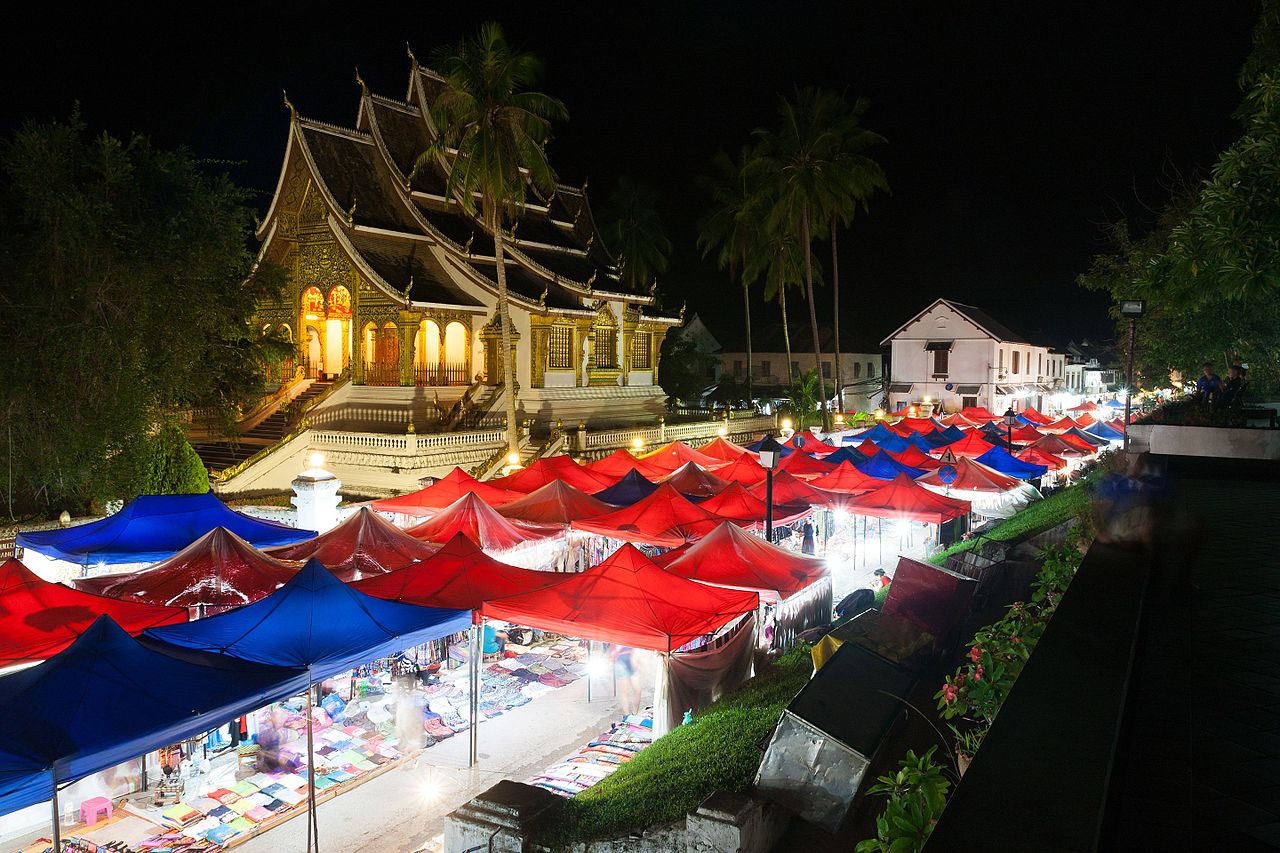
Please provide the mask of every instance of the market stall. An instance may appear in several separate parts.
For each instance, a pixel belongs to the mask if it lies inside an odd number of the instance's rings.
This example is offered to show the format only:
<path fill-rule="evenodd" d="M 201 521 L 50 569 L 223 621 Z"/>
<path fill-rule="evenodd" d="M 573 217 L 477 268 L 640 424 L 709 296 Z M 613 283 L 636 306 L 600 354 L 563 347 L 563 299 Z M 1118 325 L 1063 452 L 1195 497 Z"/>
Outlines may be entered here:
<path fill-rule="evenodd" d="M 303 562 L 315 558 L 344 582 L 398 570 L 427 558 L 436 550 L 436 545 L 416 538 L 383 518 L 368 507 L 361 507 L 340 524 L 316 538 L 292 545 L 271 549 L 267 553 L 276 558 Z"/>
<path fill-rule="evenodd" d="M 563 482 L 588 494 L 597 492 L 614 484 L 617 478 L 608 476 L 581 465 L 566 455 L 542 456 L 525 467 L 505 477 L 487 481 L 491 485 L 526 494 L 533 492 L 553 482 Z"/>
<path fill-rule="evenodd" d="M 913 479 L 926 473 L 923 469 L 905 465 L 890 456 L 887 451 L 883 451 L 873 456 L 866 462 L 856 466 L 863 473 L 874 478 L 886 481 L 892 480 L 901 475 L 905 475 Z"/>
<path fill-rule="evenodd" d="M 212 614 L 261 599 L 288 581 L 297 571 L 299 564 L 268 556 L 225 528 L 219 526 L 173 556 L 150 567 L 133 572 L 112 574 L 76 579 L 71 582 L 77 589 L 122 600 L 189 608 L 196 617 Z"/>
<path fill-rule="evenodd" d="M 690 501 L 669 484 L 662 484 L 647 497 L 627 507 L 590 519 L 574 520 L 571 526 L 572 530 L 603 536 L 611 539 L 660 547 L 676 547 L 706 534 L 721 521 L 718 517 Z"/>
<path fill-rule="evenodd" d="M 1023 460 L 1012 455 L 1003 447 L 994 447 L 986 453 L 976 458 L 977 462 L 1004 474 L 1012 476 L 1022 480 L 1034 481 L 1042 477 L 1048 470 L 1046 466 L 1032 463 Z"/>
<path fill-rule="evenodd" d="M 1041 498 L 1039 491 L 1029 483 L 997 471 L 971 459 L 962 457 L 952 466 L 946 466 L 930 472 L 916 482 L 935 493 L 968 501 L 976 514 L 990 518 L 1009 518 L 1032 502 Z"/>
<path fill-rule="evenodd" d="M 706 467 L 714 466 L 722 462 L 719 458 L 699 452 L 679 441 L 673 441 L 658 449 L 644 454 L 638 458 L 652 469 L 670 473 L 690 462 Z"/>
<path fill-rule="evenodd" d="M 747 448 L 730 441 L 723 436 L 717 436 L 697 449 L 698 453 L 726 462 L 731 462 L 751 453 Z"/>
<path fill-rule="evenodd" d="M 417 520 L 434 515 L 466 495 L 474 493 L 491 506 L 498 506 L 519 498 L 523 494 L 485 482 L 478 481 L 460 467 L 455 467 L 448 475 L 417 491 L 391 498 L 376 500 L 371 505 L 376 510 Z"/>
<path fill-rule="evenodd" d="M 613 506 L 630 506 L 650 496 L 658 487 L 657 483 L 649 479 L 637 469 L 631 469 L 612 486 L 599 492 L 595 493 L 594 497 Z"/>
<path fill-rule="evenodd" d="M 749 487 L 764 480 L 766 476 L 766 471 L 759 463 L 754 454 L 748 452 L 730 462 L 715 469 L 716 476 L 724 480 L 736 482 Z"/>
<path fill-rule="evenodd" d="M 447 542 L 457 533 L 463 533 L 487 552 L 502 557 L 505 561 L 527 568 L 549 568 L 555 565 L 564 550 L 563 531 L 555 526 L 541 525 L 505 518 L 474 493 L 468 493 L 426 521 L 407 530 L 408 534 L 420 540 L 440 544 Z"/>
<path fill-rule="evenodd" d="M 657 479 L 674 469 L 667 469 L 659 465 L 654 465 L 648 460 L 638 458 L 625 449 L 619 449 L 601 459 L 588 463 L 583 467 L 616 481 L 621 479 L 633 470 L 637 471 L 643 476 L 649 479 Z"/>
<path fill-rule="evenodd" d="M 700 503 L 700 507 L 718 517 L 732 522 L 736 525 L 750 529 L 763 529 L 766 517 L 767 505 L 763 499 L 751 493 L 741 483 L 732 483 L 718 494 Z M 779 505 L 775 503 L 773 510 L 773 521 L 775 525 L 786 525 L 800 520 L 812 513 L 812 508 L 806 504 Z"/>
<path fill-rule="evenodd" d="M 728 486 L 730 481 L 721 478 L 694 462 L 688 462 L 679 467 L 660 481 L 670 485 L 682 494 L 691 499 L 700 499 L 709 497 L 722 491 Z"/>

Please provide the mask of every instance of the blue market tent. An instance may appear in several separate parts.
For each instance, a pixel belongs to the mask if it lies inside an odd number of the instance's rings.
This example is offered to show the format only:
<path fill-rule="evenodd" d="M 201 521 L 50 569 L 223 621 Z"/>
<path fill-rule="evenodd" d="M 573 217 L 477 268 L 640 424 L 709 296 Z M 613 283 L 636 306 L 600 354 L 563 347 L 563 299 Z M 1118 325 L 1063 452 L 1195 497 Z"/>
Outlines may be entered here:
<path fill-rule="evenodd" d="M 866 461 L 870 458 L 854 447 L 850 447 L 846 446 L 839 449 L 823 458 L 823 461 L 837 466 L 842 462 L 848 461 L 855 466 Z"/>
<path fill-rule="evenodd" d="M 911 442 L 906 437 L 890 432 L 887 436 L 875 442 L 882 450 L 894 453 L 901 453 L 911 446 Z"/>
<path fill-rule="evenodd" d="M 632 505 L 646 498 L 659 488 L 657 484 L 647 479 L 636 470 L 634 468 L 612 486 L 599 492 L 595 493 L 594 497 L 607 503 L 622 507 Z"/>
<path fill-rule="evenodd" d="M 52 558 L 81 565 L 155 562 L 168 558 L 217 527 L 223 527 L 258 548 L 289 544 L 314 537 L 317 533 L 250 517 L 230 509 L 212 493 L 201 494 L 140 496 L 109 517 L 83 525 L 60 529 L 19 533 L 16 545 Z"/>
<path fill-rule="evenodd" d="M 1077 427 L 1073 427 L 1062 434 L 1065 435 L 1071 435 L 1081 439 L 1089 443 L 1095 447 L 1104 447 L 1109 444 L 1109 440 L 1103 437 Z M 1101 421 L 1097 421 L 1095 425 L 1104 423 Z"/>
<path fill-rule="evenodd" d="M 977 428 L 986 437 L 1002 438 L 1007 437 L 1008 427 L 1001 423 L 989 422 Z"/>
<path fill-rule="evenodd" d="M 906 437 L 906 441 L 911 445 L 916 447 L 926 454 L 933 450 L 937 446 L 933 444 L 922 434 L 914 431 L 911 435 Z M 932 431 L 937 433 L 937 430 Z"/>
<path fill-rule="evenodd" d="M 270 595 L 252 604 L 194 622 L 148 630 L 147 635 L 167 643 L 201 651 L 223 653 L 248 661 L 309 669 L 311 680 L 319 680 L 364 663 L 471 627 L 471 611 L 422 607 L 374 598 L 342 582 L 313 558 L 291 579 Z"/>
<path fill-rule="evenodd" d="M 930 449 L 935 449 L 955 442 L 961 440 L 964 436 L 964 432 L 956 427 L 952 426 L 941 430 L 936 430 L 923 436 L 924 441 L 930 445 Z"/>
<path fill-rule="evenodd" d="M 49 800 L 55 787 L 135 758 L 151 750 L 199 734 L 267 704 L 301 693 L 308 685 L 305 670 L 267 666 L 214 655 L 200 655 L 134 640 L 108 617 L 103 615 L 70 647 L 39 665 L 0 678 L 0 791 L 0 814 Z"/>
<path fill-rule="evenodd" d="M 882 421 L 878 421 L 875 426 L 863 433 L 859 440 L 870 440 L 878 445 L 890 437 L 901 438 L 898 434 L 892 430 Z"/>
<path fill-rule="evenodd" d="M 1048 471 L 1048 467 L 1026 462 L 1015 457 L 1002 447 L 997 446 L 992 448 L 976 458 L 976 461 L 1000 472 L 1019 479 L 1028 480 L 1038 479 Z"/>
<path fill-rule="evenodd" d="M 759 453 L 761 447 L 765 439 L 762 436 L 761 439 L 746 445 L 745 448 L 755 453 Z M 794 452 L 793 448 L 779 441 L 782 446 L 780 457 L 784 457 L 789 455 Z"/>
<path fill-rule="evenodd" d="M 863 473 L 881 480 L 893 480 L 900 474 L 904 474 L 913 479 L 921 476 L 926 473 L 925 470 L 904 465 L 884 453 L 877 453 L 864 463 L 855 466 Z"/>
<path fill-rule="evenodd" d="M 1107 422 L 1099 420 L 1090 426 L 1085 428 L 1084 432 L 1109 441 L 1118 441 L 1123 439 L 1123 432 L 1109 425 Z"/>

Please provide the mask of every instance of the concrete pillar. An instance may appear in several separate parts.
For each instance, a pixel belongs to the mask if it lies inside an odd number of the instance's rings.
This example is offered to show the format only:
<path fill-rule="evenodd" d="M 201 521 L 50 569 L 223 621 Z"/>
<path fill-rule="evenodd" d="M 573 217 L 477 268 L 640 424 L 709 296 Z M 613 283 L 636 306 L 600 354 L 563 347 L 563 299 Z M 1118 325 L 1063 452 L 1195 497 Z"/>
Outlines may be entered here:
<path fill-rule="evenodd" d="M 444 853 L 465 853 L 469 851 L 490 851 L 494 853 L 527 853 L 536 849 L 529 839 L 540 823 L 560 801 L 559 797 L 544 789 L 508 780 L 503 780 L 445 817 Z"/>
<path fill-rule="evenodd" d="M 297 509 L 297 528 L 324 533 L 336 526 L 338 521 L 337 507 L 342 497 L 337 493 L 342 483 L 330 472 L 323 469 L 324 459 L 322 454 L 313 453 L 310 460 L 310 467 L 302 472 L 290 483 L 296 495 L 290 500 Z"/>
<path fill-rule="evenodd" d="M 717 791 L 709 796 L 698 808 L 686 817 L 686 849 L 688 853 L 765 853 L 773 849 L 787 827 L 789 816 L 784 809 L 770 802 L 746 793 L 732 793 Z"/>

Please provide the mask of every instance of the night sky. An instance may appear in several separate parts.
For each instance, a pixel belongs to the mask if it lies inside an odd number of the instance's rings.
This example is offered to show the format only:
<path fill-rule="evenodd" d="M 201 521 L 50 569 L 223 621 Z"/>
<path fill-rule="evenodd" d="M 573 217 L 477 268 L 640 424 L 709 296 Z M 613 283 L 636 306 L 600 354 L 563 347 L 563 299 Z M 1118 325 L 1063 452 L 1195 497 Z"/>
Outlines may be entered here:
<path fill-rule="evenodd" d="M 773 122 L 778 94 L 808 83 L 832 87 L 873 101 L 864 123 L 889 138 L 878 154 L 893 188 L 841 239 L 844 315 L 863 339 L 877 341 L 939 295 L 977 304 L 1009 323 L 1065 342 L 1071 336 L 1109 333 L 1105 299 L 1079 290 L 1073 281 L 1102 243 L 1102 223 L 1125 216 L 1148 221 L 1176 175 L 1200 175 L 1239 132 L 1230 115 L 1240 98 L 1234 77 L 1246 55 L 1256 9 L 1252 3 L 1070 4 L 971 3 L 945 14 L 929 3 L 737 3 L 634 4 L 488 3 L 345 4 L 332 14 L 274 13 L 211 5 L 203 20 L 141 12 L 113 9 L 108 16 L 27 5 L 30 25 L 6 28 L 4 131 L 28 117 L 65 116 L 77 100 L 90 126 L 121 133 L 137 130 L 166 145 L 186 144 L 203 157 L 226 160 L 236 181 L 259 190 L 264 210 L 274 188 L 288 127 L 282 88 L 303 115 L 351 127 L 357 107 L 356 66 L 373 91 L 403 99 L 409 70 L 405 42 L 425 61 L 434 45 L 455 41 L 487 18 L 501 20 L 513 45 L 540 53 L 548 68 L 542 89 L 565 100 L 572 120 L 558 128 L 550 152 L 563 181 L 578 185 L 588 176 L 597 212 L 618 175 L 630 176 L 662 192 L 662 214 L 677 250 L 662 287 L 668 305 L 686 300 L 715 328 L 735 332 L 741 321 L 741 290 L 697 254 L 695 225 L 707 202 L 695 183 L 717 149 L 736 151 L 753 128 Z M 830 258 L 825 241 L 814 251 Z"/>

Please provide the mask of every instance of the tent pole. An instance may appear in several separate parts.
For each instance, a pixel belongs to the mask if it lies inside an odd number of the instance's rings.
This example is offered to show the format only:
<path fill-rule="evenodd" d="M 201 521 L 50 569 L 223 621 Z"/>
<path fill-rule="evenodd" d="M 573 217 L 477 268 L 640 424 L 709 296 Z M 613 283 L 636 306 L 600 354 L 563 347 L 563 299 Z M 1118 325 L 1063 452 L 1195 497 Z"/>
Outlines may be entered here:
<path fill-rule="evenodd" d="M 588 639 L 588 662 L 586 674 L 586 702 L 592 703 L 592 686 L 593 678 L 591 664 L 594 653 L 594 641 Z"/>
<path fill-rule="evenodd" d="M 480 659 L 483 653 L 482 636 L 484 618 L 482 616 L 478 623 L 473 623 L 471 631 L 471 652 L 469 656 L 470 670 L 469 682 L 470 686 L 469 706 L 470 710 L 469 745 L 469 767 L 475 767 L 478 762 L 478 735 L 477 731 L 479 711 L 478 707 L 480 666 Z"/>
<path fill-rule="evenodd" d="M 318 823 L 316 819 L 315 788 L 314 750 L 313 735 L 313 707 L 312 686 L 309 682 L 307 689 L 307 722 L 306 727 L 308 762 L 308 817 L 307 848 L 308 853 L 312 850 L 313 836 L 314 829 L 314 848 L 318 853 L 319 849 L 318 834 Z"/>
<path fill-rule="evenodd" d="M 56 778 L 53 782 L 53 787 L 51 804 L 52 808 L 52 837 L 54 853 L 60 853 L 61 849 L 61 836 L 60 819 L 59 798 Z"/>
<path fill-rule="evenodd" d="M 657 668 L 653 708 L 653 735 L 655 739 L 668 733 L 670 729 L 670 712 L 668 707 L 670 703 L 668 679 L 668 654 L 659 652 L 657 656 Z"/>

